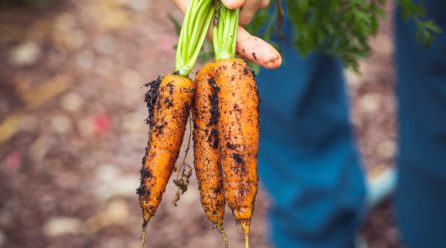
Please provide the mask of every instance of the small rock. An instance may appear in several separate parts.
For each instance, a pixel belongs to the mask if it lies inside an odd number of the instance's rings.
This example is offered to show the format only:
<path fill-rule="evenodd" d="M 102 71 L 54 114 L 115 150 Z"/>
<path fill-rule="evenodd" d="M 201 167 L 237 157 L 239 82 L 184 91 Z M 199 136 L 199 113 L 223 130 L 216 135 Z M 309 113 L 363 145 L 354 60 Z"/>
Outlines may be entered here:
<path fill-rule="evenodd" d="M 76 21 L 75 17 L 71 14 L 67 13 L 62 13 L 64 14 L 59 15 L 54 22 L 53 27 L 53 31 L 52 35 L 53 41 L 53 45 L 59 48 L 77 49 L 82 47 L 85 44 L 86 38 L 82 31 L 76 30 Z"/>
<path fill-rule="evenodd" d="M 127 197 L 133 197 L 136 193 L 136 189 L 139 185 L 139 177 L 135 175 L 133 176 L 121 176 L 114 178 L 114 180 L 107 183 L 101 184 L 96 191 L 98 198 L 107 199 L 118 196 Z"/>
<path fill-rule="evenodd" d="M 124 200 L 120 199 L 112 201 L 107 207 L 106 212 L 109 220 L 113 223 L 118 224 L 125 223 L 126 221 L 129 217 L 129 208 L 127 204 Z"/>
<path fill-rule="evenodd" d="M 72 128 L 72 124 L 70 118 L 68 118 L 68 116 L 61 114 L 54 116 L 51 121 L 51 127 L 56 133 L 61 134 L 67 134 Z"/>
<path fill-rule="evenodd" d="M 9 62 L 13 65 L 18 66 L 28 66 L 32 65 L 36 63 L 41 53 L 41 50 L 39 46 L 34 42 L 30 41 L 26 41 L 11 50 L 9 58 Z"/>
<path fill-rule="evenodd" d="M 394 157 L 396 152 L 396 145 L 394 141 L 390 140 L 386 140 L 384 141 L 378 145 L 378 154 L 384 158 L 389 159 Z"/>
<path fill-rule="evenodd" d="M 98 213 L 90 218 L 86 222 L 86 229 L 88 233 L 92 234 L 97 232 L 102 229 L 112 225 L 123 225 L 128 222 L 130 214 L 129 208 L 127 204 L 124 200 L 120 199 L 116 199 L 107 205 L 107 210 L 98 212 Z M 121 247 L 123 246 L 118 246 Z"/>
<path fill-rule="evenodd" d="M 74 93 L 67 93 L 63 98 L 61 103 L 64 110 L 68 112 L 76 112 L 80 110 L 84 103 L 84 101 L 78 94 Z"/>
<path fill-rule="evenodd" d="M 361 86 L 361 78 L 359 74 L 358 73 L 351 70 L 345 70 L 346 81 L 350 87 L 348 89 L 352 91 L 352 93 L 356 93 L 357 89 Z"/>
<path fill-rule="evenodd" d="M 54 237 L 69 234 L 78 234 L 82 232 L 83 224 L 83 222 L 79 219 L 71 217 L 55 217 L 50 219 L 44 224 L 43 231 L 46 237 Z"/>
<path fill-rule="evenodd" d="M 96 176 L 98 180 L 105 182 L 113 181 L 120 173 L 116 165 L 108 164 L 103 164 L 105 165 L 101 165 L 96 171 Z"/>
<path fill-rule="evenodd" d="M 127 243 L 121 238 L 115 237 L 111 237 L 113 238 L 104 239 L 99 242 L 98 248 L 120 248 L 125 247 L 125 243 Z"/>
<path fill-rule="evenodd" d="M 124 197 L 133 196 L 136 194 L 136 189 L 139 185 L 138 184 L 139 180 L 137 175 L 124 175 L 118 170 L 116 166 L 110 165 L 103 165 L 98 168 L 96 172 L 96 184 L 94 190 L 96 195 L 98 199 L 106 200 L 118 196 Z"/>
<path fill-rule="evenodd" d="M 366 113 L 371 113 L 375 112 L 379 109 L 380 105 L 381 98 L 378 94 L 370 93 L 371 94 L 367 94 L 361 97 L 359 101 L 360 107 L 361 110 Z"/>
<path fill-rule="evenodd" d="M 139 112 L 133 112 L 135 113 L 126 114 L 122 120 L 122 128 L 126 131 L 132 133 L 138 134 L 145 133 L 146 129 L 146 125 L 144 121 L 144 116 Z"/>
<path fill-rule="evenodd" d="M 149 5 L 152 1 L 140 0 L 134 0 L 130 1 L 127 1 L 127 6 L 132 10 L 138 12 L 144 12 L 148 9 Z"/>

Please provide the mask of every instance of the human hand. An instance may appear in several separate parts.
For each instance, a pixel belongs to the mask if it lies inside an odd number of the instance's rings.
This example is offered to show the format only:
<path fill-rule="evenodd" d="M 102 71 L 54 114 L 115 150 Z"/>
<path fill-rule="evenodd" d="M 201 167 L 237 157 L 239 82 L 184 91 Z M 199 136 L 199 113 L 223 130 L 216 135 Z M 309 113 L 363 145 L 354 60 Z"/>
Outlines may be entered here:
<path fill-rule="evenodd" d="M 243 28 L 239 26 L 237 36 L 237 53 L 242 57 L 268 69 L 278 68 L 282 62 L 281 56 L 277 50 L 264 40 L 250 34 Z M 229 9 L 241 8 L 240 15 L 240 24 L 244 25 L 248 25 L 258 9 L 268 6 L 270 0 L 222 0 L 222 3 Z M 178 7 L 184 12 L 186 11 L 189 0 L 173 0 Z"/>

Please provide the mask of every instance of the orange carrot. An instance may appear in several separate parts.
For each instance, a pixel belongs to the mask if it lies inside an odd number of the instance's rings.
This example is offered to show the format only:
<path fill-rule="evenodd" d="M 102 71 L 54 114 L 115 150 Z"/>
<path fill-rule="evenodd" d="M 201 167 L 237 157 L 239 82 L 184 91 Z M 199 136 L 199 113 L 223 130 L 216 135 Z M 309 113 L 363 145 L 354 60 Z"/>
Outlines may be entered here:
<path fill-rule="evenodd" d="M 207 216 L 222 234 L 225 241 L 225 247 L 228 246 L 226 236 L 223 229 L 223 221 L 225 206 L 225 199 L 223 189 L 223 177 L 221 167 L 219 163 L 219 146 L 218 129 L 217 125 L 219 117 L 218 106 L 218 89 L 215 83 L 215 76 L 214 63 L 211 62 L 205 65 L 200 71 L 195 78 L 196 90 L 195 100 L 193 109 L 194 127 L 194 162 L 197 179 L 199 184 L 199 188 L 202 206 Z"/>
<path fill-rule="evenodd" d="M 149 117 L 150 130 L 148 146 L 143 161 L 143 166 L 141 170 L 141 185 L 138 190 L 139 198 L 143 213 L 144 222 L 143 226 L 146 226 L 158 207 L 173 169 L 180 150 L 190 110 L 192 105 L 194 94 L 194 84 L 189 78 L 178 75 L 169 75 L 160 80 L 160 79 L 151 83 L 151 90 L 147 93 L 146 98 L 150 114 Z"/>
<path fill-rule="evenodd" d="M 245 236 L 246 247 L 249 247 L 249 236 L 251 219 L 254 209 L 254 203 L 258 188 L 257 162 L 259 135 L 259 117 L 258 113 L 259 99 L 255 81 L 253 73 L 245 62 L 240 59 L 231 58 L 217 61 L 215 66 L 216 74 L 216 83 L 219 89 L 218 96 L 218 108 L 220 117 L 218 124 L 218 129 L 220 160 L 223 169 L 225 198 L 233 212 L 234 218 L 241 226 Z"/>

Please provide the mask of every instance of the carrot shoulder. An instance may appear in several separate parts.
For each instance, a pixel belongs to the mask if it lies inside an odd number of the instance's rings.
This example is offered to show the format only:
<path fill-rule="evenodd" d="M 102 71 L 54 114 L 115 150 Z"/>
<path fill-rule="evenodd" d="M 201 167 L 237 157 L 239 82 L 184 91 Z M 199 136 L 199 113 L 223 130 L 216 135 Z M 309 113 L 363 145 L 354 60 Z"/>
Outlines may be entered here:
<path fill-rule="evenodd" d="M 151 84 L 152 88 L 146 96 L 150 114 L 149 119 L 150 129 L 148 146 L 143 161 L 143 166 L 141 170 L 141 184 L 138 190 L 140 204 L 143 211 L 144 223 L 145 225 L 154 214 L 160 202 L 173 169 L 180 150 L 188 117 L 193 100 L 194 94 L 194 84 L 189 78 L 177 75 L 169 75 L 160 80 Z"/>

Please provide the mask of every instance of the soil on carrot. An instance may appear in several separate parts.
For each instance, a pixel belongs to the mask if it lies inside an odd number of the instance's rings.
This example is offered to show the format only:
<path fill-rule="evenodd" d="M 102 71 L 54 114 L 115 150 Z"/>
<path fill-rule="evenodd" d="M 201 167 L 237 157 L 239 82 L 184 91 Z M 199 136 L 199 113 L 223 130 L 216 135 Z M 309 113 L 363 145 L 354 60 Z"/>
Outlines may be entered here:
<path fill-rule="evenodd" d="M 173 25 L 169 25 L 168 13 L 181 17 L 169 1 L 68 0 L 64 1 L 50 1 L 53 5 L 36 9 L 2 5 L 0 9 L 0 33 L 9 35 L 0 35 L 0 159 L 0 247 L 17 248 L 45 247 L 88 248 L 139 247 L 141 212 L 135 190 L 139 185 L 139 176 L 148 176 L 145 171 L 139 172 L 141 160 L 147 141 L 147 108 L 143 102 L 147 89 L 143 87 L 143 82 L 171 72 L 174 65 L 176 37 Z M 393 86 L 391 27 L 384 22 L 382 31 L 371 41 L 375 48 L 373 56 L 361 64 L 362 76 L 348 76 L 353 118 L 361 152 L 368 170 L 381 166 L 391 166 L 394 160 L 395 148 L 395 132 Z M 220 235 L 203 213 L 196 178 L 192 175 L 189 189 L 174 208 L 170 203 L 178 189 L 170 182 L 159 208 L 148 227 L 146 246 L 155 248 L 224 247 Z M 371 214 L 361 229 L 371 248 L 401 247 L 391 212 L 391 202 L 387 202 Z M 267 212 L 269 201 L 265 190 L 259 190 L 252 226 L 251 246 L 258 248 L 272 247 L 269 242 Z M 232 247 L 243 247 L 243 238 L 231 215 L 231 211 L 226 211 L 225 228 Z M 192 164 L 192 152 L 188 152 L 187 163 Z"/>

